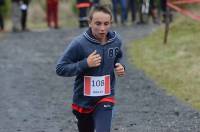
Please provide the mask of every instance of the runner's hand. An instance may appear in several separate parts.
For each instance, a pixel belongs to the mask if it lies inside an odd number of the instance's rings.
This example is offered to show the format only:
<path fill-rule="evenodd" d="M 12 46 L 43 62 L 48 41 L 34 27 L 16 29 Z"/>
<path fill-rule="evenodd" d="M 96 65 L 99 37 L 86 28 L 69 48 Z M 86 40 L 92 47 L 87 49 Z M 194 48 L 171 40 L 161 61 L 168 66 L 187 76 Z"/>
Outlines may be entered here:
<path fill-rule="evenodd" d="M 116 63 L 115 66 L 115 68 L 116 66 L 115 71 L 118 76 L 121 76 L 125 75 L 125 70 L 123 66 L 119 63 Z"/>
<path fill-rule="evenodd" d="M 88 66 L 91 67 L 96 67 L 100 66 L 101 62 L 101 56 L 98 54 L 97 54 L 96 50 L 90 54 L 87 59 Z"/>

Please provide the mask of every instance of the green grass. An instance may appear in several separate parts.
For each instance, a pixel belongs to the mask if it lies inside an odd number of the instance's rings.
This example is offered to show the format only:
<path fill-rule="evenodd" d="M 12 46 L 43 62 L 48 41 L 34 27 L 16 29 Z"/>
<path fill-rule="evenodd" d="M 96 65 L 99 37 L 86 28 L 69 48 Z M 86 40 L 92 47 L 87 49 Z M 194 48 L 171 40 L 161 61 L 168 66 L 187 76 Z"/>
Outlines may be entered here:
<path fill-rule="evenodd" d="M 135 41 L 128 49 L 129 55 L 130 61 L 140 69 L 144 70 L 146 74 L 154 80 L 160 86 L 167 90 L 168 94 L 173 95 L 186 102 L 190 104 L 196 109 L 200 110 L 200 22 L 194 21 L 188 18 L 183 17 L 179 17 L 171 26 L 170 24 L 170 30 L 168 40 L 168 42 L 165 46 L 163 43 L 164 27 L 160 28 L 148 37 L 144 39 Z"/>

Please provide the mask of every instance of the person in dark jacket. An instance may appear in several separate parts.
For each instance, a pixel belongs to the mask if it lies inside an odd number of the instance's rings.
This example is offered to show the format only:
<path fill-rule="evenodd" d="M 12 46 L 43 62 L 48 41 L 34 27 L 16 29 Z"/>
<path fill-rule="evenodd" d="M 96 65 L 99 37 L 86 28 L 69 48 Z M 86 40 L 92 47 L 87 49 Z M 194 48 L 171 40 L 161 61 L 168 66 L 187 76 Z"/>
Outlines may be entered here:
<path fill-rule="evenodd" d="M 28 6 L 30 2 L 30 0 L 22 0 L 21 7 L 21 23 L 22 31 L 27 31 L 28 30 L 27 27 L 27 20 L 28 10 Z"/>
<path fill-rule="evenodd" d="M 101 0 L 93 0 L 93 6 L 98 6 L 100 1 Z"/>
<path fill-rule="evenodd" d="M 167 12 L 167 0 L 160 0 L 160 5 L 162 13 L 163 20 L 161 21 L 165 23 L 166 22 Z M 168 10 L 169 12 L 169 17 L 168 15 L 169 19 L 169 22 L 172 22 L 173 20 L 173 15 L 170 9 Z"/>
<path fill-rule="evenodd" d="M 113 108 L 115 101 L 115 74 L 122 77 L 125 73 L 125 69 L 120 61 L 122 57 L 122 52 L 121 48 L 122 42 L 119 36 L 116 32 L 110 30 L 112 21 L 112 15 L 111 11 L 107 8 L 103 6 L 95 6 L 89 15 L 89 28 L 82 34 L 74 38 L 67 48 L 64 53 L 59 59 L 57 63 L 56 69 L 56 73 L 60 76 L 67 77 L 76 76 L 74 87 L 73 101 L 72 106 L 73 112 L 79 122 L 77 124 L 79 132 L 110 132 L 111 127 L 111 123 Z"/>
<path fill-rule="evenodd" d="M 87 16 L 90 8 L 92 4 L 89 0 L 77 0 L 77 2 L 76 6 L 78 10 L 79 20 L 79 27 L 81 28 L 88 27 L 88 25 Z"/>
<path fill-rule="evenodd" d="M 137 6 L 137 1 L 135 0 L 128 0 L 128 9 L 132 10 L 131 11 L 131 20 L 133 24 L 136 19 L 136 15 L 137 11 L 136 7 L 137 9 L 136 4 Z"/>
<path fill-rule="evenodd" d="M 5 0 L 0 0 L 0 31 L 3 31 L 4 29 L 4 17 L 3 14 L 4 16 L 2 8 L 4 5 L 5 4 Z"/>
<path fill-rule="evenodd" d="M 114 22 L 117 23 L 118 23 L 118 4 L 120 6 L 121 12 L 121 23 L 124 24 L 125 24 L 125 23 L 127 20 L 127 0 L 112 0 L 113 8 Z"/>
<path fill-rule="evenodd" d="M 159 24 L 158 15 L 158 6 L 156 2 L 156 0 L 150 0 L 150 8 L 149 6 L 150 10 L 149 8 L 150 11 L 149 15 L 153 16 L 152 17 L 153 23 L 155 24 Z"/>

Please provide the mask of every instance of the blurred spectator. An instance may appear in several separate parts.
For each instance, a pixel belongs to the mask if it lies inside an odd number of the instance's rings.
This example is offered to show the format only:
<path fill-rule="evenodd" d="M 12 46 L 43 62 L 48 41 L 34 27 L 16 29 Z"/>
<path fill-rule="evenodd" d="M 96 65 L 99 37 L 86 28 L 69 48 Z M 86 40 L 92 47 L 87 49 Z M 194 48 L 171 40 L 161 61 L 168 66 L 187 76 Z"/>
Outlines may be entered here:
<path fill-rule="evenodd" d="M 162 22 L 166 22 L 166 18 L 167 14 L 166 16 L 167 12 L 167 0 L 160 0 L 160 4 L 163 18 Z M 173 16 L 171 10 L 169 10 L 169 22 L 172 22 L 173 20 Z"/>
<path fill-rule="evenodd" d="M 30 0 L 22 0 L 21 9 L 21 14 L 22 12 L 21 17 L 21 26 L 23 31 L 27 31 L 28 30 L 27 27 L 27 20 L 28 10 L 28 6 L 30 2 Z"/>
<path fill-rule="evenodd" d="M 88 25 L 88 19 L 87 18 L 88 12 L 92 4 L 89 0 L 77 0 L 77 2 L 76 6 L 78 10 L 79 16 L 79 27 L 81 28 L 89 26 Z M 99 2 L 97 1 L 96 1 L 97 3 Z"/>
<path fill-rule="evenodd" d="M 49 0 L 45 1 L 47 2 L 47 23 L 49 28 L 55 28 L 55 29 L 59 28 L 58 23 L 58 6 L 59 0 Z"/>
<path fill-rule="evenodd" d="M 127 20 L 127 0 L 112 0 L 113 5 L 113 9 L 114 21 L 116 23 L 118 23 L 118 3 L 120 6 L 121 12 L 120 10 L 121 14 L 121 23 L 124 24 L 125 24 L 125 23 Z"/>
<path fill-rule="evenodd" d="M 162 11 L 165 12 L 166 12 L 166 8 L 167 2 L 166 4 L 167 0 L 160 0 L 160 6 Z"/>
<path fill-rule="evenodd" d="M 158 17 L 157 5 L 155 1 L 156 0 L 141 0 L 139 3 L 139 20 L 138 24 L 144 24 L 148 23 L 149 16 L 152 16 L 153 23 L 158 24 L 159 24 Z"/>
<path fill-rule="evenodd" d="M 93 6 L 99 5 L 99 1 L 101 0 L 93 0 Z"/>
<path fill-rule="evenodd" d="M 104 6 L 110 9 L 111 11 L 112 9 L 112 0 L 93 0 L 93 6 L 99 5 Z"/>
<path fill-rule="evenodd" d="M 159 24 L 158 15 L 158 8 L 157 4 L 155 0 L 150 0 L 150 14 L 148 14 L 152 16 L 153 23 L 155 24 Z"/>
<path fill-rule="evenodd" d="M 3 14 L 4 16 L 2 8 L 4 5 L 5 1 L 4 0 L 0 0 L 0 31 L 3 31 L 4 29 L 4 17 Z"/>
<path fill-rule="evenodd" d="M 12 0 L 12 25 L 13 23 L 12 30 L 14 32 L 19 32 L 20 30 L 20 21 L 21 15 L 20 4 L 21 0 Z"/>
<path fill-rule="evenodd" d="M 137 24 L 145 24 L 146 22 L 145 17 L 146 19 L 149 13 L 149 0 L 140 0 L 138 4 L 139 4 L 139 22 L 138 20 Z"/>
<path fill-rule="evenodd" d="M 137 10 L 136 7 L 137 9 L 136 4 L 137 3 L 136 0 L 128 0 L 128 9 L 132 10 L 131 11 L 131 20 L 133 23 L 136 19 L 136 14 Z"/>

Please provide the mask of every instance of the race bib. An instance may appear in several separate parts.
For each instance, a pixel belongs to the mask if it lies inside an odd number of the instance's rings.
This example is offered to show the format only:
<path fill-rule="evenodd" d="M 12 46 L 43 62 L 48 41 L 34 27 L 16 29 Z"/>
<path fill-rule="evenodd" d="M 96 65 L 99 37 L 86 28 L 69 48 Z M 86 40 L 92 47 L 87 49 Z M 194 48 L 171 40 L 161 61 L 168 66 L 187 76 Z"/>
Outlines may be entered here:
<path fill-rule="evenodd" d="M 99 96 L 110 95 L 111 91 L 110 84 L 110 75 L 106 75 L 104 76 L 84 76 L 84 95 L 87 96 Z"/>

